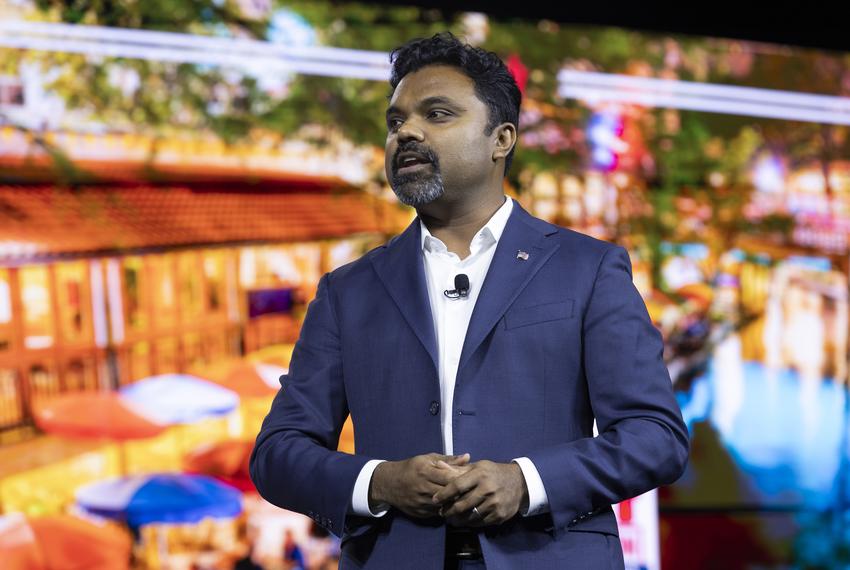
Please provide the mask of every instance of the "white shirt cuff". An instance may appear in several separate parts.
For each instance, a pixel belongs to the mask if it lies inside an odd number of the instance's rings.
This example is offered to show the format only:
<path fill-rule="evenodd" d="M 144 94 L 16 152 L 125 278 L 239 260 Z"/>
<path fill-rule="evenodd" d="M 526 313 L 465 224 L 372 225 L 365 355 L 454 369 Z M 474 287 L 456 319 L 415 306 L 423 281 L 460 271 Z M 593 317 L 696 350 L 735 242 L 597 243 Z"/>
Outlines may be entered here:
<path fill-rule="evenodd" d="M 531 460 L 526 457 L 522 457 L 511 460 L 519 465 L 524 477 L 528 491 L 528 496 L 529 500 L 528 509 L 520 514 L 525 517 L 547 512 L 549 509 L 548 497 L 541 478 L 537 469 Z"/>
<path fill-rule="evenodd" d="M 370 509 L 368 496 L 370 483 L 373 473 L 376 468 L 384 460 L 369 460 L 363 467 L 356 480 L 352 496 L 352 509 L 355 514 L 367 517 L 381 517 L 387 513 L 389 509 L 389 505 L 379 505 L 379 512 L 374 512 Z"/>

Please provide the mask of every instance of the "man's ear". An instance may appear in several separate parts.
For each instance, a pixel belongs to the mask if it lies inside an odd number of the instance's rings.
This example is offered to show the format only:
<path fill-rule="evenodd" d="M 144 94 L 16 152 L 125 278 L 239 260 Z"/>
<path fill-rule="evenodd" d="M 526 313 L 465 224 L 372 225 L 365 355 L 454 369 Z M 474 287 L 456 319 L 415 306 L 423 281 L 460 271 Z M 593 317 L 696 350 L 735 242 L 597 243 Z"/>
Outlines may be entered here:
<path fill-rule="evenodd" d="M 494 128 L 495 141 L 495 145 L 492 156 L 493 161 L 506 158 L 515 145 L 517 138 L 517 134 L 515 125 L 511 123 L 503 123 Z"/>

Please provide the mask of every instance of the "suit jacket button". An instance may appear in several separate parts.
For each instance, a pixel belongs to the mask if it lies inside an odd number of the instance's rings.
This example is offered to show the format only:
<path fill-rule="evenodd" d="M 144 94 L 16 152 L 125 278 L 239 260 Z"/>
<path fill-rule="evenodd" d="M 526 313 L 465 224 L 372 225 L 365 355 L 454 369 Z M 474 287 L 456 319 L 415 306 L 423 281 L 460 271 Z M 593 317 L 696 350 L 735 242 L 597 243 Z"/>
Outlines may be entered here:
<path fill-rule="evenodd" d="M 440 403 L 435 400 L 431 402 L 429 409 L 430 414 L 433 415 L 437 415 L 439 412 L 440 407 Z"/>

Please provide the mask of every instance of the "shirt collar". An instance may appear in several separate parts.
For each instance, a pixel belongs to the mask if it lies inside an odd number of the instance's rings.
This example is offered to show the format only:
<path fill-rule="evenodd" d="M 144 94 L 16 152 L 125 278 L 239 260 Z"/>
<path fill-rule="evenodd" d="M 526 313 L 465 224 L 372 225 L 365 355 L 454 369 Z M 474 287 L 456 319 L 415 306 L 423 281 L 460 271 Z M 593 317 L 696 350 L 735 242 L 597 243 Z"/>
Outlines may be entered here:
<path fill-rule="evenodd" d="M 510 197 L 506 197 L 503 204 L 473 238 L 471 242 L 471 246 L 479 239 L 491 240 L 497 244 L 503 232 L 512 211 L 513 205 L 513 201 Z M 440 240 L 432 235 L 420 218 L 421 238 L 421 248 L 426 251 L 444 251 L 447 249 L 444 243 Z M 475 249 L 470 246 L 470 250 Z"/>

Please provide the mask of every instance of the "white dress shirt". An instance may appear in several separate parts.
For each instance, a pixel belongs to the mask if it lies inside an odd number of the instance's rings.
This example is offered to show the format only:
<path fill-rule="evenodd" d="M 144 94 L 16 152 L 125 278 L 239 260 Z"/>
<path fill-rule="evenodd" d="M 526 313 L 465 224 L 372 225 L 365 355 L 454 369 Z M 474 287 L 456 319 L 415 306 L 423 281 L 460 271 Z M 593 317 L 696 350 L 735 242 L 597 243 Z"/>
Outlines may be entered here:
<path fill-rule="evenodd" d="M 457 373 L 463 344 L 474 307 L 497 246 L 513 207 L 513 201 L 509 197 L 470 242 L 470 255 L 461 260 L 457 254 L 450 252 L 442 241 L 432 235 L 421 220 L 421 241 L 427 286 L 438 348 L 438 369 L 441 397 L 441 425 L 443 440 L 443 450 L 446 455 L 461 454 L 466 451 L 453 449 L 452 426 L 453 397 Z M 519 465 L 523 473 L 529 493 L 529 509 L 522 515 L 527 516 L 548 511 L 548 498 L 538 471 L 529 458 L 522 457 L 512 460 Z M 387 512 L 385 508 L 375 513 L 369 508 L 368 491 L 372 474 L 381 460 L 371 460 L 363 467 L 356 481 L 352 498 L 353 512 L 363 516 L 382 516 Z M 443 292 L 454 289 L 455 276 L 462 273 L 468 276 L 470 289 L 467 297 L 449 298 Z"/>

